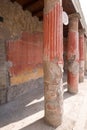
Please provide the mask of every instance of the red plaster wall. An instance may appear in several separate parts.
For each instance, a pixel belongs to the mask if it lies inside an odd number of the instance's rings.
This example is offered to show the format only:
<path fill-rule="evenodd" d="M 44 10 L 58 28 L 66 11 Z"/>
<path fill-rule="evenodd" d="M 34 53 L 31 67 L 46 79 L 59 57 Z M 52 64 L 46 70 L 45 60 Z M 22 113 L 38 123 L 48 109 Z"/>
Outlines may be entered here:
<path fill-rule="evenodd" d="M 17 75 L 21 73 L 23 73 L 28 70 L 35 69 L 33 68 L 37 67 L 42 64 L 43 58 L 43 34 L 41 33 L 37 33 L 39 32 L 33 33 L 24 32 L 23 31 L 22 36 L 19 40 L 9 40 L 7 43 L 7 60 L 11 62 L 12 64 L 12 65 L 9 70 L 11 75 L 12 76 Z"/>

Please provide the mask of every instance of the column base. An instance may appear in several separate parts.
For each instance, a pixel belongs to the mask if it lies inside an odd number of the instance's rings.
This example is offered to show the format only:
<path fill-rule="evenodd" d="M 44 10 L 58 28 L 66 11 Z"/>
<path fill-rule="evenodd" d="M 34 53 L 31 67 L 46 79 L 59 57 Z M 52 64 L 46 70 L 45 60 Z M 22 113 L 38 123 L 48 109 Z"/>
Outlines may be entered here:
<path fill-rule="evenodd" d="M 84 75 L 83 77 L 79 77 L 79 82 L 81 82 L 79 83 L 84 82 Z"/>
<path fill-rule="evenodd" d="M 68 82 L 67 80 L 68 84 L 68 91 L 73 94 L 77 94 L 78 92 L 78 86 L 79 78 L 79 74 L 74 74 L 68 71 Z"/>
<path fill-rule="evenodd" d="M 47 125 L 48 123 L 48 125 L 53 127 L 56 128 L 62 124 L 62 119 L 58 121 L 54 120 L 50 118 L 50 120 L 46 119 L 48 118 L 46 116 L 44 119 Z"/>
<path fill-rule="evenodd" d="M 69 85 L 68 86 L 68 92 L 72 94 L 77 94 L 78 93 L 78 89 L 73 89 L 75 88 Z"/>

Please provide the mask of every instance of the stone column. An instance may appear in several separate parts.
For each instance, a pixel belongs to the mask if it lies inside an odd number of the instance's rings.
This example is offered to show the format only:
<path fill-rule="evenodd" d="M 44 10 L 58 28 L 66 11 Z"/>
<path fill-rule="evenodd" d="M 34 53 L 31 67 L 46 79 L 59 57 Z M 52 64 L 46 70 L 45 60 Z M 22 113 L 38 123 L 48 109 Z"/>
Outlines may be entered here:
<path fill-rule="evenodd" d="M 84 80 L 84 67 L 85 65 L 84 60 L 85 60 L 84 57 L 85 59 L 84 54 L 85 54 L 84 50 L 85 48 L 84 47 L 85 43 L 84 34 L 85 30 L 83 29 L 81 30 L 79 30 L 79 82 L 83 82 Z"/>
<path fill-rule="evenodd" d="M 85 68 L 85 75 L 87 75 L 87 38 L 85 36 L 85 66 L 84 64 Z"/>
<path fill-rule="evenodd" d="M 78 25 L 80 17 L 81 16 L 77 13 L 73 14 L 72 13 L 69 17 L 69 25 L 68 40 L 67 52 L 68 68 L 67 80 L 68 84 L 68 90 L 69 92 L 74 94 L 78 92 L 78 86 L 79 70 L 79 44 L 78 29 Z"/>
<path fill-rule="evenodd" d="M 62 116 L 63 112 L 62 110 L 63 102 L 63 98 L 62 83 L 62 79 L 63 61 L 63 32 L 62 15 L 62 0 L 44 0 L 44 35 L 44 87 L 45 105 L 45 119 L 48 124 L 54 127 L 56 127 L 61 124 L 62 120 Z"/>

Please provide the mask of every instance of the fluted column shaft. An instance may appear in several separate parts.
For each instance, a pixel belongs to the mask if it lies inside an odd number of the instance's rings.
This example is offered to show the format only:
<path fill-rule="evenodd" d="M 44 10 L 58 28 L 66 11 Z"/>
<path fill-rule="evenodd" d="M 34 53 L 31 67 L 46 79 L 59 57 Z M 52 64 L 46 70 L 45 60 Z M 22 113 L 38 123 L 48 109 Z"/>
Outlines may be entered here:
<path fill-rule="evenodd" d="M 44 0 L 44 87 L 45 105 L 45 118 L 46 122 L 52 126 L 56 127 L 61 124 L 62 120 L 62 110 L 63 100 L 62 83 L 62 78 L 63 60 L 63 32 L 62 15 L 62 0 Z"/>

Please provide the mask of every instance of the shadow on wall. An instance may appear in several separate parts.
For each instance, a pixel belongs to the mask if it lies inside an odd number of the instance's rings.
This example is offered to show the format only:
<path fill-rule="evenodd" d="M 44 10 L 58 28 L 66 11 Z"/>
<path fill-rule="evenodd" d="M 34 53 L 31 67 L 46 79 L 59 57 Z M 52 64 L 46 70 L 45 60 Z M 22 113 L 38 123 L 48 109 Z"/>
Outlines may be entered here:
<path fill-rule="evenodd" d="M 54 130 L 56 129 L 52 127 L 47 124 L 46 123 L 44 120 L 44 118 L 40 118 L 42 119 L 38 120 L 32 124 L 21 129 L 19 130 Z"/>

